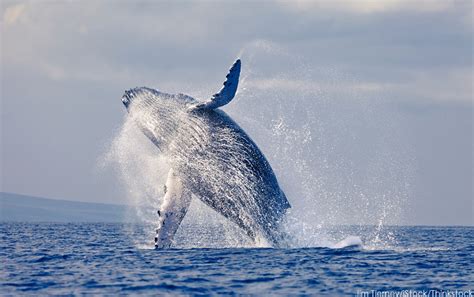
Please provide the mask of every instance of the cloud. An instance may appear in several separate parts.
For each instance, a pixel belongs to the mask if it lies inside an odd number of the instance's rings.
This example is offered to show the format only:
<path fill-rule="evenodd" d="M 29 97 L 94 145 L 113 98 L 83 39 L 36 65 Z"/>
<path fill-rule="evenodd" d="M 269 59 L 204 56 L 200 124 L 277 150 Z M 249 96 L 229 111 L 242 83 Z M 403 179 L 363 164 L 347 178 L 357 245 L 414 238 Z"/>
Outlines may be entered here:
<path fill-rule="evenodd" d="M 321 79 L 311 78 L 303 79 L 286 77 L 288 78 L 255 78 L 251 80 L 246 80 L 242 85 L 243 88 L 248 88 L 256 90 L 295 93 L 299 94 L 304 93 L 316 95 L 323 94 L 356 94 L 360 97 L 366 95 L 371 96 L 375 95 L 385 99 L 394 99 L 408 101 L 417 100 L 421 101 L 442 102 L 472 102 L 474 99 L 472 96 L 472 87 L 474 80 L 472 73 L 468 68 L 461 68 L 459 69 L 453 69 L 444 73 L 429 73 L 425 71 L 420 71 L 410 74 L 406 80 L 394 82 L 372 81 L 360 81 L 349 77 L 345 78 L 342 76 L 334 80 L 321 81 Z"/>
<path fill-rule="evenodd" d="M 358 0 L 336 1 L 252 1 L 241 3 L 234 1 L 214 2 L 168 1 L 47 1 L 7 2 L 2 2 L 1 45 L 3 145 L 4 172 L 12 172 L 4 182 L 4 190 L 76 198 L 119 197 L 120 191 L 113 192 L 90 175 L 90 167 L 100 148 L 121 122 L 124 112 L 120 100 L 123 90 L 135 86 L 151 86 L 166 92 L 183 92 L 198 98 L 207 98 L 220 88 L 227 70 L 237 56 L 241 56 L 243 63 L 240 96 L 225 110 L 246 116 L 249 110 L 262 115 L 258 124 L 272 121 L 278 106 L 264 105 L 261 99 L 271 102 L 276 95 L 290 105 L 298 100 L 306 104 L 288 111 L 294 121 L 304 121 L 304 113 L 315 97 L 344 106 L 358 106 L 364 98 L 380 100 L 385 108 L 393 110 L 394 106 L 405 106 L 407 110 L 432 110 L 441 112 L 435 117 L 421 118 L 406 124 L 407 130 L 417 130 L 426 145 L 421 154 L 439 149 L 426 164 L 439 163 L 431 160 L 446 159 L 446 166 L 427 167 L 426 172 L 447 171 L 457 173 L 453 181 L 468 176 L 469 141 L 472 134 L 472 117 L 469 113 L 472 99 L 472 1 L 372 1 Z M 427 183 L 423 189 L 429 206 L 434 198 L 427 194 L 445 188 L 441 183 Z M 448 151 L 463 167 L 449 167 Z M 457 188 L 453 182 L 452 189 L 466 187 L 459 196 L 469 192 L 468 183 L 460 182 Z M 465 140 L 454 146 L 443 135 Z M 356 107 L 345 116 L 358 118 Z M 448 123 L 446 134 L 435 134 Z M 320 120 L 328 126 L 339 121 Z M 300 97 L 285 96 L 295 91 Z M 440 150 L 434 141 L 447 147 Z M 453 112 L 446 110 L 445 106 L 454 106 Z M 334 105 L 319 104 L 320 109 Z M 458 153 L 461 146 L 467 153 Z M 332 114 L 320 114 L 331 119 Z M 418 116 L 417 112 L 408 115 Z"/>
<path fill-rule="evenodd" d="M 12 25 L 18 21 L 24 14 L 26 10 L 26 5 L 27 4 L 23 3 L 22 4 L 18 4 L 10 6 L 6 8 L 4 13 L 3 16 L 4 21 L 7 26 Z"/>
<path fill-rule="evenodd" d="M 282 1 L 280 2 L 284 7 L 292 9 L 299 12 L 312 13 L 323 11 L 338 12 L 344 12 L 360 14 L 369 14 L 396 11 L 407 11 L 430 12 L 436 12 L 443 11 L 453 6 L 455 1 L 451 0 L 442 1 L 422 0 L 416 1 L 416 3 L 410 0 L 384 0 L 380 1 L 372 0 L 354 0 L 336 1 L 314 0 L 296 0 L 294 1 Z"/>
<path fill-rule="evenodd" d="M 394 85 L 371 82 L 341 82 L 337 84 L 333 83 L 328 83 L 313 81 L 311 80 L 295 79 L 267 78 L 269 79 L 257 79 L 247 82 L 245 86 L 251 87 L 262 90 L 276 89 L 289 92 L 300 91 L 306 91 L 315 93 L 319 93 L 323 90 L 337 89 L 342 90 L 342 89 L 349 90 L 356 90 L 366 92 L 376 92 L 384 90 L 393 86 Z"/>
<path fill-rule="evenodd" d="M 298 62 L 298 56 L 304 57 L 307 68 L 334 67 L 360 79 L 361 83 L 349 87 L 369 92 L 400 88 L 409 93 L 429 97 L 430 90 L 442 88 L 453 91 L 434 92 L 432 98 L 467 98 L 469 91 L 465 82 L 472 80 L 469 70 L 458 71 L 462 66 L 469 68 L 472 63 L 472 27 L 463 26 L 460 20 L 466 13 L 466 4 L 450 1 L 420 1 L 415 5 L 410 1 L 363 1 L 350 0 L 346 1 L 286 1 L 269 7 L 262 2 L 254 2 L 244 5 L 198 2 L 183 3 L 119 2 L 67 2 L 15 4 L 8 7 L 4 13 L 5 22 L 11 25 L 2 27 L 2 66 L 13 71 L 26 71 L 46 77 L 53 81 L 115 82 L 120 85 L 149 85 L 158 87 L 169 86 L 178 90 L 184 87 L 179 82 L 192 82 L 198 85 L 220 82 L 222 69 L 238 55 L 247 54 L 245 68 L 251 64 L 261 68 L 272 69 L 278 67 L 284 71 L 286 65 L 260 55 L 257 61 L 249 61 L 256 46 L 267 52 L 276 51 L 295 56 L 294 61 Z M 321 88 L 321 80 L 316 84 L 294 79 L 279 81 L 277 76 L 262 80 L 259 88 L 275 86 L 289 88 Z M 307 12 L 312 17 L 295 17 L 294 11 Z M 412 12 L 425 12 L 422 18 Z M 278 72 L 271 70 L 266 72 L 272 74 Z"/>

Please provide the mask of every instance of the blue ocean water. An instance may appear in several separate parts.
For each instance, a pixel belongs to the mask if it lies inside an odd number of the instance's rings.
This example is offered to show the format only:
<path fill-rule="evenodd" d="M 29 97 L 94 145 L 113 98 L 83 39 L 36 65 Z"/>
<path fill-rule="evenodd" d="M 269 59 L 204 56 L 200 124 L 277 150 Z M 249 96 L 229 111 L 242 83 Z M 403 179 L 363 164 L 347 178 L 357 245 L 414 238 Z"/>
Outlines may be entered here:
<path fill-rule="evenodd" d="M 367 246 L 334 249 L 321 247 L 282 249 L 256 248 L 201 248 L 158 250 L 137 247 L 125 224 L 104 224 L 0 223 L 0 295 L 89 294 L 140 294 L 151 295 L 160 294 L 201 295 L 214 294 L 272 294 L 283 295 L 327 293 L 341 295 L 354 295 L 373 290 L 383 291 L 412 290 L 473 290 L 474 278 L 474 227 L 388 227 L 397 239 L 396 244 L 379 248 Z M 365 234 L 359 234 L 363 242 Z"/>

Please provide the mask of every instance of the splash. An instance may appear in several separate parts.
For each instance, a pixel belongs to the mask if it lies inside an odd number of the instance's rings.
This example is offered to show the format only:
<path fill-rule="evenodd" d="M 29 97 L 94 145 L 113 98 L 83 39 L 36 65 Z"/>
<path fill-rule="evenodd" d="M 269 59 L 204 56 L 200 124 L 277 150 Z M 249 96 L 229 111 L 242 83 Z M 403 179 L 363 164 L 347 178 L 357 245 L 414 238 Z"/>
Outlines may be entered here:
<path fill-rule="evenodd" d="M 387 225 L 403 224 L 403 210 L 408 202 L 413 161 L 399 124 L 402 119 L 388 108 L 389 102 L 384 99 L 383 90 L 370 87 L 333 68 L 314 68 L 302 58 L 295 55 L 266 41 L 258 41 L 245 46 L 239 55 L 244 62 L 241 86 L 233 103 L 223 109 L 240 124 L 259 146 L 269 160 L 292 206 L 285 219 L 283 228 L 290 237 L 289 247 L 337 247 L 341 240 L 358 241 L 350 235 L 359 235 L 365 248 L 383 248 L 396 245 L 396 236 Z M 138 129 L 133 121 L 128 116 L 113 141 L 107 157 L 117 170 L 130 202 L 137 210 L 130 216 L 140 223 L 130 231 L 138 246 L 153 246 L 150 234 L 154 234 L 157 218 L 156 212 L 164 195 L 163 188 L 169 168 L 167 159 Z M 186 248 L 197 247 L 249 247 L 253 245 L 241 229 L 194 197 L 188 212 L 176 236 L 176 247 Z M 201 94 L 203 90 L 196 90 L 196 94 Z"/>
<path fill-rule="evenodd" d="M 148 249 L 154 247 L 153 237 L 158 219 L 157 212 L 165 194 L 163 189 L 169 169 L 168 158 L 158 150 L 143 134 L 138 128 L 133 118 L 125 116 L 123 125 L 115 136 L 105 157 L 105 162 L 114 168 L 127 194 L 129 204 L 133 206 L 133 211 L 128 213 L 127 222 L 134 222 L 126 226 L 126 231 L 139 249 Z M 181 248 L 204 247 L 225 247 L 252 246 L 251 242 L 239 228 L 208 207 L 194 196 L 190 208 L 176 235 L 176 242 L 175 247 Z"/>
<path fill-rule="evenodd" d="M 127 225 L 126 232 L 130 234 L 136 246 L 144 248 L 150 248 L 154 246 L 149 234 L 153 234 L 156 224 L 157 217 L 156 212 L 160 204 L 160 199 L 163 195 L 163 187 L 169 168 L 165 158 L 150 144 L 148 139 L 139 132 L 132 118 L 125 117 L 122 126 L 114 137 L 109 149 L 105 156 L 104 160 L 106 164 L 113 168 L 123 187 L 126 196 L 128 200 L 128 204 L 132 206 L 132 210 L 128 212 L 125 221 L 132 223 Z"/>
<path fill-rule="evenodd" d="M 389 248 L 397 245 L 397 237 L 390 225 L 403 225 L 404 210 L 408 207 L 411 181 L 415 162 L 404 131 L 402 127 L 403 119 L 382 87 L 363 82 L 337 69 L 329 67 L 313 67 L 310 60 L 292 53 L 269 42 L 257 41 L 246 46 L 241 55 L 249 74 L 241 85 L 238 101 L 228 107 L 227 112 L 243 126 L 258 144 L 264 144 L 261 148 L 276 171 L 280 183 L 292 205 L 286 219 L 285 229 L 293 238 L 292 246 L 333 246 L 341 240 L 355 234 L 361 237 L 365 248 Z"/>
<path fill-rule="evenodd" d="M 259 244 L 267 245 L 275 243 L 277 234 L 274 230 L 275 222 L 280 218 L 288 204 L 277 183 L 268 163 L 256 146 L 240 128 L 225 113 L 209 111 L 189 112 L 189 107 L 196 103 L 194 99 L 181 95 L 168 95 L 145 87 L 128 91 L 129 97 L 125 98 L 131 120 L 159 149 L 157 153 L 161 155 L 173 169 L 170 177 L 177 182 L 167 182 L 168 193 L 162 199 L 158 229 L 164 231 L 156 242 L 170 244 L 174 233 L 188 209 L 188 202 L 195 196 L 244 230 L 247 235 Z M 124 137 L 118 137 L 116 153 L 120 164 L 120 171 L 126 172 L 129 160 L 134 157 L 121 158 L 122 152 L 133 152 L 133 149 L 121 149 L 129 143 L 122 140 Z M 141 175 L 133 172 L 124 174 L 124 180 L 132 179 L 139 180 Z M 167 213 L 163 206 L 171 202 L 182 203 Z M 133 190 L 132 194 L 137 191 L 132 183 Z M 151 195 L 157 195 L 156 191 L 151 191 Z M 139 164 L 141 160 L 132 162 Z M 174 200 L 164 200 L 169 198 Z"/>

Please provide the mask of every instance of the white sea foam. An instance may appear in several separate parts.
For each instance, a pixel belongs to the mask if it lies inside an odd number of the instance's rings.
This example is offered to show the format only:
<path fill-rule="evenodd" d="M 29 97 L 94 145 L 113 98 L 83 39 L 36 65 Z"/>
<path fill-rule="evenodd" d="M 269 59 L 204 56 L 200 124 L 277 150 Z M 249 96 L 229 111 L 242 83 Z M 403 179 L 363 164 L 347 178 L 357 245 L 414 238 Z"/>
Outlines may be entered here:
<path fill-rule="evenodd" d="M 337 249 L 349 247 L 354 246 L 362 246 L 362 241 L 360 237 L 356 236 L 348 236 L 348 237 L 333 245 L 332 248 L 336 248 Z"/>

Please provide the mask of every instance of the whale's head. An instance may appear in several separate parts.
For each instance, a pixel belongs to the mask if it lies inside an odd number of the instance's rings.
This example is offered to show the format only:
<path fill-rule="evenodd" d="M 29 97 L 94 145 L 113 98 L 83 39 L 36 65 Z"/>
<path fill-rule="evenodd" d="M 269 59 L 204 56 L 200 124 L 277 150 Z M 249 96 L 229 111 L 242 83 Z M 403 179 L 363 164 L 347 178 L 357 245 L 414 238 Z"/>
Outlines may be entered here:
<path fill-rule="evenodd" d="M 167 99 L 167 94 L 162 93 L 154 89 L 149 88 L 145 87 L 137 87 L 125 91 L 121 99 L 122 102 L 129 112 L 132 107 L 135 109 L 140 107 L 141 109 L 146 106 L 147 107 L 159 107 L 159 105 L 163 103 L 163 100 Z"/>
<path fill-rule="evenodd" d="M 169 94 L 161 92 L 155 89 L 144 87 L 137 87 L 125 91 L 121 99 L 128 113 L 128 118 L 134 121 L 146 136 L 151 139 L 153 143 L 161 148 L 166 147 L 173 138 L 178 126 L 184 122 L 187 122 L 187 116 L 189 115 L 188 108 L 190 104 L 196 102 L 191 97 L 181 94 Z"/>
<path fill-rule="evenodd" d="M 166 107 L 166 109 L 173 108 L 173 109 L 185 107 L 196 102 L 192 97 L 182 94 L 170 94 L 161 92 L 155 89 L 150 88 L 146 87 L 137 87 L 125 91 L 121 99 L 122 102 L 128 111 L 133 106 L 139 106 L 149 108 L 158 109 L 161 107 Z"/>

